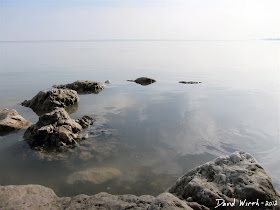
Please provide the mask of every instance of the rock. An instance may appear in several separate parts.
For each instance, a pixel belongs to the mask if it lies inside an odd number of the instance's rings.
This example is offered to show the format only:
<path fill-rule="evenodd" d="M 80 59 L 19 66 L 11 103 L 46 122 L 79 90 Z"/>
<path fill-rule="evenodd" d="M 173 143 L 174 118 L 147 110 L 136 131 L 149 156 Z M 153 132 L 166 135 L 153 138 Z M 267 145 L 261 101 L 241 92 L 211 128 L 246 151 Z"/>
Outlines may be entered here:
<path fill-rule="evenodd" d="M 93 120 L 94 119 L 88 116 L 83 116 L 82 118 L 75 120 L 77 123 L 81 125 L 83 129 L 88 127 L 88 126 L 92 124 Z"/>
<path fill-rule="evenodd" d="M 151 210 L 159 210 L 157 209 L 165 210 L 169 210 L 182 209 L 190 210 L 194 209 L 192 208 L 185 202 L 181 200 L 173 195 L 169 193 L 163 193 L 161 194 L 155 198 L 148 209 Z"/>
<path fill-rule="evenodd" d="M 83 118 L 76 120 L 71 119 L 68 113 L 62 108 L 56 108 L 55 110 L 49 113 L 43 115 L 39 117 L 39 121 L 35 124 L 29 127 L 24 134 L 23 138 L 26 140 L 32 149 L 48 151 L 53 151 L 62 152 L 67 150 L 75 146 L 77 142 L 84 138 L 79 134 L 83 129 L 92 123 L 93 119 L 88 116 L 84 116 Z"/>
<path fill-rule="evenodd" d="M 166 209 L 164 210 L 191 209 L 184 200 L 182 201 L 169 193 L 164 193 L 155 198 L 154 196 L 148 195 L 137 196 L 133 195 L 112 195 L 105 192 L 90 196 L 84 195 L 79 195 L 72 198 L 66 197 L 58 198 L 52 189 L 37 185 L 22 185 L 16 186 L 10 185 L 12 186 L 0 186 L 0 209 L 9 209 L 40 210 L 46 210 L 50 209 L 55 210 L 97 209 L 103 209 L 120 210 L 131 209 L 142 210 L 146 209 L 151 210 Z"/>
<path fill-rule="evenodd" d="M 5 135 L 9 133 L 20 129 L 24 127 L 32 125 L 31 124 L 31 123 L 21 116 L 20 116 L 16 110 L 12 109 L 0 109 L 0 135 Z"/>
<path fill-rule="evenodd" d="M 129 81 L 134 82 L 140 84 L 144 86 L 149 85 L 157 81 L 155 80 L 150 78 L 144 77 L 140 77 L 140 78 L 135 79 L 137 80 L 126 80 Z"/>
<path fill-rule="evenodd" d="M 106 80 L 105 82 L 106 84 L 110 84 L 112 82 L 110 80 Z"/>
<path fill-rule="evenodd" d="M 188 84 L 198 84 L 203 82 L 190 81 L 179 81 L 179 83 Z"/>
<path fill-rule="evenodd" d="M 69 202 L 70 198 L 63 198 L 61 199 L 57 197 L 53 190 L 39 185 L 20 185 L 16 186 L 10 185 L 12 186 L 0 186 L 0 209 L 15 210 L 19 209 L 24 210 L 34 210 L 41 209 L 39 210 L 58 209 L 62 209 L 64 203 Z"/>
<path fill-rule="evenodd" d="M 70 175 L 67 179 L 67 183 L 69 184 L 73 184 L 77 182 L 90 182 L 94 184 L 101 184 L 105 182 L 115 178 L 121 176 L 122 173 L 117 169 L 116 168 L 104 167 L 98 167 L 100 168 L 95 167 L 82 171 L 76 172 Z"/>
<path fill-rule="evenodd" d="M 94 93 L 96 94 L 100 92 L 105 88 L 104 84 L 103 84 L 100 82 L 93 81 L 89 80 L 78 80 L 74 82 L 69 84 L 61 85 L 56 85 L 52 86 L 55 88 L 70 89 L 77 91 L 80 94 L 85 94 Z"/>
<path fill-rule="evenodd" d="M 219 157 L 214 160 L 196 168 L 190 171 L 177 180 L 177 181 L 168 191 L 181 199 L 188 200 L 190 196 L 194 202 L 208 207 L 212 209 L 217 205 L 217 199 L 222 199 L 226 202 L 233 202 L 236 198 L 236 205 L 239 205 L 240 200 L 244 201 L 245 200 L 253 202 L 259 200 L 259 202 L 276 201 L 279 203 L 279 197 L 277 192 L 272 183 L 271 179 L 259 164 L 250 154 L 243 152 L 236 152 L 230 155 Z M 274 209 L 280 209 L 277 205 Z"/>
<path fill-rule="evenodd" d="M 72 90 L 60 90 L 52 89 L 54 90 L 46 91 L 41 91 L 35 96 L 30 100 L 25 100 L 22 104 L 23 106 L 30 107 L 35 112 L 40 115 L 53 110 L 57 107 L 67 107 L 73 105 L 79 101 L 79 99 L 76 91 Z"/>

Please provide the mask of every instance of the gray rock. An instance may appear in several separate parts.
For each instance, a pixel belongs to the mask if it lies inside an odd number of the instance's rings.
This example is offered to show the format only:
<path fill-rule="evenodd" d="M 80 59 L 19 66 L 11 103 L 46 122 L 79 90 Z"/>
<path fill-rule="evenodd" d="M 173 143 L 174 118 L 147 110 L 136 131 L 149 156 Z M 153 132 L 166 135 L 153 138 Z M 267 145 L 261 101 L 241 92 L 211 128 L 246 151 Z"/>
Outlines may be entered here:
<path fill-rule="evenodd" d="M 49 111 L 51 111 L 56 107 L 67 107 L 73 105 L 79 101 L 79 98 L 76 91 L 72 90 L 60 90 L 52 89 L 54 90 L 46 91 L 41 91 L 35 96 L 30 100 L 25 100 L 22 104 L 23 106 L 30 107 L 35 112 L 39 115 L 43 114 Z"/>
<path fill-rule="evenodd" d="M 26 120 L 26 119 L 19 115 L 17 111 L 13 109 L 0 109 L 0 135 L 5 135 L 10 133 L 11 132 L 16 131 L 24 127 L 32 125 L 30 124 L 32 123 Z"/>
<path fill-rule="evenodd" d="M 138 209 L 148 209 L 151 203 L 154 199 L 154 198 L 155 197 L 146 195 L 137 197 L 138 196 L 132 195 L 113 195 L 106 193 L 98 193 L 98 194 L 91 196 L 83 195 L 79 195 L 75 197 L 72 198 L 65 206 L 65 210 L 88 209 L 100 209 L 104 210 L 109 209 L 113 210 Z"/>
<path fill-rule="evenodd" d="M 85 94 L 94 93 L 96 94 L 100 92 L 105 88 L 104 84 L 103 84 L 100 82 L 93 81 L 89 80 L 78 80 L 74 82 L 69 84 L 61 85 L 56 85 L 52 86 L 55 88 L 70 89 L 77 91 L 80 94 Z"/>
<path fill-rule="evenodd" d="M 198 84 L 203 82 L 191 81 L 179 81 L 179 83 L 188 84 Z"/>
<path fill-rule="evenodd" d="M 126 80 L 129 81 L 134 82 L 140 84 L 144 86 L 149 85 L 157 81 L 155 80 L 150 78 L 144 77 L 140 77 L 140 78 L 135 79 L 137 80 Z"/>
<path fill-rule="evenodd" d="M 62 108 L 56 108 L 55 110 L 49 113 L 43 115 L 39 117 L 39 121 L 35 124 L 29 127 L 24 134 L 24 138 L 28 143 L 32 149 L 47 151 L 53 151 L 62 152 L 67 150 L 77 145 L 77 142 L 83 139 L 83 138 L 79 133 L 86 127 L 92 123 L 93 119 L 88 116 L 84 116 L 83 118 L 76 120 L 71 119 L 68 113 Z"/>
<path fill-rule="evenodd" d="M 110 84 L 112 82 L 110 80 L 106 80 L 105 82 L 106 84 Z"/>
<path fill-rule="evenodd" d="M 26 210 L 34 210 L 41 209 L 39 210 L 58 209 L 63 209 L 63 203 L 69 202 L 70 198 L 63 198 L 61 199 L 57 197 L 53 190 L 39 185 L 20 185 L 16 186 L 10 185 L 12 186 L 0 186 L 0 209 L 11 210 L 19 210 L 17 209 Z"/>
<path fill-rule="evenodd" d="M 169 190 L 169 192 L 182 199 L 187 200 L 191 197 L 193 201 L 211 208 L 215 207 L 217 203 L 216 199 L 223 199 L 227 202 L 233 202 L 234 198 L 236 199 L 237 205 L 239 205 L 240 200 L 255 201 L 259 198 L 259 202 L 276 201 L 279 203 L 279 197 L 277 192 L 272 183 L 271 179 L 259 164 L 250 154 L 243 152 L 236 152 L 230 155 L 218 157 L 218 158 L 194 169 L 190 171 L 177 180 L 177 181 Z M 280 209 L 277 205 L 274 209 Z"/>
<path fill-rule="evenodd" d="M 184 209 L 189 210 L 193 209 L 187 203 L 187 202 L 181 200 L 173 195 L 169 193 L 163 193 L 161 194 L 155 198 L 148 209 L 149 210 L 159 210 L 159 209 L 163 210 L 167 210 Z"/>
<path fill-rule="evenodd" d="M 141 210 L 143 209 L 154 210 L 163 209 L 170 210 L 175 209 L 191 209 L 184 200 L 182 201 L 169 193 L 164 193 L 155 198 L 150 195 L 137 196 L 133 195 L 113 195 L 106 193 L 100 193 L 91 196 L 83 195 L 79 195 L 72 198 L 67 197 L 61 198 L 57 197 L 53 190 L 39 185 L 20 185 L 18 186 L 0 186 L 0 209 L 4 209 L 15 210 L 19 209 L 38 210 L 45 210 L 50 209 L 55 210 L 62 209 L 66 210 L 87 209 L 100 209 L 104 210 L 109 209 L 114 210 L 137 209 Z"/>

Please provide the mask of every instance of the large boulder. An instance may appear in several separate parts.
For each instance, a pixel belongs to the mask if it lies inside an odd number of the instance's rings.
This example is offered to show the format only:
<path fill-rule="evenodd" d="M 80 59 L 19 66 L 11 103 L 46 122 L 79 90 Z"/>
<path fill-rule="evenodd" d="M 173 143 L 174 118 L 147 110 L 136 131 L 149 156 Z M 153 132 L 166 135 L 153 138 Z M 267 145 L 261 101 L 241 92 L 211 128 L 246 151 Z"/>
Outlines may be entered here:
<path fill-rule="evenodd" d="M 146 77 L 139 77 L 141 78 L 137 78 L 136 80 L 126 80 L 129 81 L 134 82 L 140 84 L 144 86 L 149 85 L 155 82 L 156 82 L 156 80 Z"/>
<path fill-rule="evenodd" d="M 24 106 L 29 107 L 38 114 L 40 115 L 46 113 L 46 112 L 54 110 L 55 107 L 67 107 L 73 105 L 79 101 L 79 98 L 76 91 L 72 90 L 60 90 L 52 89 L 54 90 L 45 91 L 41 91 L 35 96 L 30 100 L 26 100 L 21 104 Z"/>
<path fill-rule="evenodd" d="M 55 110 L 49 113 L 43 115 L 39 117 L 39 121 L 35 124 L 29 127 L 24 134 L 24 138 L 28 143 L 32 149 L 48 151 L 56 151 L 61 152 L 66 150 L 77 145 L 77 142 L 84 138 L 84 136 L 80 135 L 80 132 L 89 125 L 92 124 L 93 119 L 88 116 L 84 116 L 83 118 L 76 120 L 71 119 L 68 113 L 62 108 L 56 108 Z"/>
<path fill-rule="evenodd" d="M 236 152 L 230 155 L 219 157 L 212 161 L 197 167 L 187 173 L 177 180 L 177 181 L 168 191 L 183 200 L 196 202 L 199 204 L 209 207 L 211 209 L 224 202 L 225 204 L 234 203 L 233 205 L 240 207 L 245 200 L 248 202 L 259 202 L 260 208 L 265 209 L 271 208 L 276 209 L 280 209 L 279 205 L 276 206 L 265 206 L 266 202 L 276 202 L 279 204 L 279 197 L 278 193 L 274 187 L 270 178 L 268 175 L 260 165 L 250 154 L 243 152 Z M 252 207 L 253 203 L 249 206 Z"/>
<path fill-rule="evenodd" d="M 20 129 L 24 127 L 32 125 L 31 124 L 31 123 L 21 116 L 20 116 L 16 110 L 12 109 L 0 109 L 0 135 L 5 135 L 9 133 Z"/>
<path fill-rule="evenodd" d="M 80 94 L 85 94 L 94 93 L 96 94 L 102 91 L 105 87 L 105 85 L 100 82 L 93 81 L 89 80 L 77 80 L 75 82 L 63 85 L 53 85 L 54 88 L 71 89 L 76 91 Z"/>

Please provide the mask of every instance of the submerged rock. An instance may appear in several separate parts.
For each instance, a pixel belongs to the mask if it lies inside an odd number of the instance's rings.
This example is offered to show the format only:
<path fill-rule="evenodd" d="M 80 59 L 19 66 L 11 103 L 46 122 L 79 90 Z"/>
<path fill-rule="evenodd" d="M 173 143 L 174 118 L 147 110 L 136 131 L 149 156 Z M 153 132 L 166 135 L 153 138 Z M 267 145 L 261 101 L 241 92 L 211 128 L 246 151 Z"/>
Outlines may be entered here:
<path fill-rule="evenodd" d="M 140 78 L 135 79 L 137 80 L 126 80 L 129 81 L 134 82 L 140 84 L 144 86 L 149 85 L 157 81 L 155 80 L 150 78 L 144 77 L 140 77 Z"/>
<path fill-rule="evenodd" d="M 68 113 L 62 108 L 56 108 L 55 110 L 49 113 L 43 115 L 39 117 L 39 121 L 35 124 L 28 128 L 24 134 L 24 138 L 28 143 L 32 149 L 48 151 L 55 151 L 60 152 L 65 151 L 74 146 L 84 137 L 79 134 L 80 132 L 89 125 L 92 124 L 93 119 L 88 116 L 84 116 L 83 118 L 76 120 L 71 119 Z"/>
<path fill-rule="evenodd" d="M 55 88 L 70 89 L 77 91 L 80 94 L 85 94 L 94 93 L 96 94 L 100 92 L 105 88 L 104 84 L 103 84 L 100 82 L 93 81 L 89 80 L 77 80 L 75 82 L 63 85 L 56 85 L 52 86 Z"/>
<path fill-rule="evenodd" d="M 79 99 L 76 91 L 72 90 L 60 90 L 52 89 L 54 90 L 46 91 L 41 91 L 35 96 L 30 100 L 25 100 L 22 104 L 23 106 L 30 107 L 35 112 L 40 115 L 46 113 L 46 112 L 54 110 L 55 107 L 67 107 L 73 105 L 79 101 Z"/>
<path fill-rule="evenodd" d="M 218 158 L 194 169 L 190 171 L 178 179 L 176 183 L 169 189 L 169 192 L 182 199 L 186 200 L 190 200 L 202 205 L 206 206 L 212 209 L 217 205 L 217 199 L 221 199 L 220 201 L 224 200 L 227 203 L 236 201 L 236 206 L 240 206 L 240 201 L 244 201 L 245 199 L 249 202 L 256 202 L 259 198 L 259 203 L 263 209 L 269 208 L 261 204 L 261 202 L 278 202 L 279 205 L 279 196 L 268 175 L 255 159 L 250 154 L 243 152 L 236 152 L 230 155 L 218 157 Z M 278 205 L 271 208 L 279 209 Z"/>
<path fill-rule="evenodd" d="M 116 168 L 104 167 L 96 167 L 88 169 L 87 169 L 83 171 L 76 172 L 70 175 L 67 179 L 67 183 L 69 184 L 73 184 L 77 182 L 90 182 L 94 184 L 101 184 L 105 182 L 115 178 L 121 176 L 122 173 L 117 169 Z"/>
<path fill-rule="evenodd" d="M 17 111 L 13 109 L 0 109 L 0 135 L 5 135 L 9 133 L 20 129 L 24 127 L 32 125 L 30 124 L 32 123 L 26 120 L 26 119 L 19 115 Z"/>
<path fill-rule="evenodd" d="M 179 81 L 179 83 L 188 84 L 198 84 L 203 82 L 191 81 Z"/>

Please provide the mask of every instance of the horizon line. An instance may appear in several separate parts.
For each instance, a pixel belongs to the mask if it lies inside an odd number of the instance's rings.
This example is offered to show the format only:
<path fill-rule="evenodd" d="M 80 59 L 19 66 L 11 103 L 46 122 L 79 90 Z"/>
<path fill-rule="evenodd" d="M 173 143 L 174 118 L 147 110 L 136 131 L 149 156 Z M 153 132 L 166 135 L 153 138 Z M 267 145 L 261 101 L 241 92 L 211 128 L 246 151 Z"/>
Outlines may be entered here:
<path fill-rule="evenodd" d="M 190 41 L 234 41 L 240 41 L 259 40 L 267 40 L 265 39 L 224 39 L 226 40 L 220 39 L 208 39 L 210 40 L 204 39 L 45 39 L 47 40 L 41 39 L 43 40 L 0 40 L 0 43 L 31 43 L 50 42 L 141 42 L 150 41 L 163 42 L 174 41 L 178 42 L 181 41 L 185 42 Z"/>

